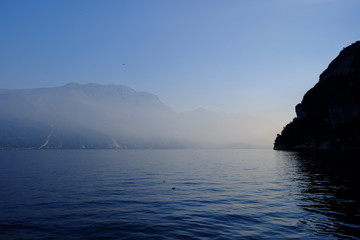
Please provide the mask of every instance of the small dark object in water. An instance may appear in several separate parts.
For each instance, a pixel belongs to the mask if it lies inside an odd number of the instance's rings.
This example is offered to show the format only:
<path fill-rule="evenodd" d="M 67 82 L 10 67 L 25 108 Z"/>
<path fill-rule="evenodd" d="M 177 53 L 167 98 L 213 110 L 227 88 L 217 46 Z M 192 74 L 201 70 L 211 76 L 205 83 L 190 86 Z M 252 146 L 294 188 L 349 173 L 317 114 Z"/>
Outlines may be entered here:
<path fill-rule="evenodd" d="M 175 190 L 177 188 L 173 187 L 172 189 Z"/>
<path fill-rule="evenodd" d="M 164 180 L 163 182 L 165 183 L 167 181 Z"/>

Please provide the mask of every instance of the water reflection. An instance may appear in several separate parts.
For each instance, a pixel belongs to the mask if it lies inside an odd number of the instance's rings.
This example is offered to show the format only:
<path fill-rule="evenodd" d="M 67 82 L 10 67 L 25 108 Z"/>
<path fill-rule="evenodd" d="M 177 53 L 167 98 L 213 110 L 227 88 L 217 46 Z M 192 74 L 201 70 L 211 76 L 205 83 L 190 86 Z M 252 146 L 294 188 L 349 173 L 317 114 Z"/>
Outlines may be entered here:
<path fill-rule="evenodd" d="M 336 152 L 324 153 L 284 152 L 287 173 L 290 180 L 295 186 L 297 190 L 294 194 L 295 200 L 299 202 L 297 205 L 309 213 L 302 221 L 307 227 L 314 231 L 342 239 L 360 239 L 360 196 L 359 191 L 360 175 L 358 166 L 357 166 L 360 154 Z"/>

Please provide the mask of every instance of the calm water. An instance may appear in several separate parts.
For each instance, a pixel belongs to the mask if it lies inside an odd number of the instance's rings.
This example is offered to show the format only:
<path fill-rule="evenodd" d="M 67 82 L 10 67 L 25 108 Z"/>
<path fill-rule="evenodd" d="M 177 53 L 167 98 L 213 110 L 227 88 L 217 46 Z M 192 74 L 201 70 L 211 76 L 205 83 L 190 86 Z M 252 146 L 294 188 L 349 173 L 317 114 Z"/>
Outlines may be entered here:
<path fill-rule="evenodd" d="M 0 239 L 360 239 L 360 201 L 357 175 L 348 174 L 354 168 L 345 163 L 340 165 L 333 162 L 331 157 L 308 155 L 268 150 L 73 150 L 7 151 L 3 150 L 0 155 Z"/>

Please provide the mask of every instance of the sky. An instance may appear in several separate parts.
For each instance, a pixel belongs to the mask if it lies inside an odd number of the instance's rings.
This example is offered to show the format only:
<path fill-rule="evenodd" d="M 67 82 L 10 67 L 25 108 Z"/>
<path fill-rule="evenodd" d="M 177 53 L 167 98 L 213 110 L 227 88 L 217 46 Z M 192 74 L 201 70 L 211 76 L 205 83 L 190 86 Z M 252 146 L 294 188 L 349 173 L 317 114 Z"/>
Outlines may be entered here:
<path fill-rule="evenodd" d="M 295 116 L 294 106 L 301 101 L 305 92 L 317 82 L 320 74 L 343 48 L 358 40 L 360 35 L 360 1 L 354 0 L 160 0 L 0 0 L 0 88 L 11 89 L 61 86 L 70 82 L 110 84 L 124 84 L 138 91 L 146 91 L 157 95 L 166 104 L 178 112 L 189 111 L 201 107 L 213 111 L 245 114 L 271 120 L 279 131 Z"/>

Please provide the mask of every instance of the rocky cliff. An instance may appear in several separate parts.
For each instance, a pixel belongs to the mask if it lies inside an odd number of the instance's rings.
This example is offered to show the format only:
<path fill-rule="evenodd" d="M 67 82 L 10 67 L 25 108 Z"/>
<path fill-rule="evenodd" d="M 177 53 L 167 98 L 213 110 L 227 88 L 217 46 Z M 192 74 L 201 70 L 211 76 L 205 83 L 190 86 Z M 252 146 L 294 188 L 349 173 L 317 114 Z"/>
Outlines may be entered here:
<path fill-rule="evenodd" d="M 343 49 L 337 57 L 331 62 L 326 70 L 320 75 L 319 82 L 305 94 L 302 101 L 296 107 L 296 116 L 293 121 L 284 127 L 283 131 L 275 138 L 274 149 L 284 149 L 288 150 L 303 149 L 360 149 L 360 41 L 358 41 Z"/>

